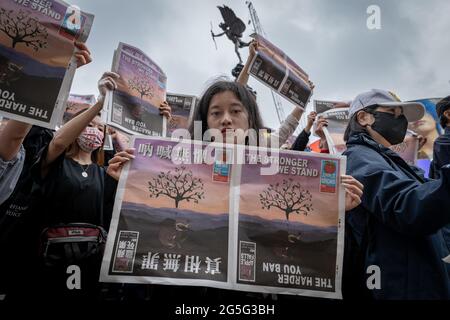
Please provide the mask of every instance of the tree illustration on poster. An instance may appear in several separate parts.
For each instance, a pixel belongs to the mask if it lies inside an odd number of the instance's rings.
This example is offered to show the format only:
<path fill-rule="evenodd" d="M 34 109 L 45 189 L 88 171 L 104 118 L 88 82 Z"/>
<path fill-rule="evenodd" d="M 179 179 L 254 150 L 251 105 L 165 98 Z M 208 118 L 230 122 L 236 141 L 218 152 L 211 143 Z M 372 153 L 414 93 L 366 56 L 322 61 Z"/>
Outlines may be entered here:
<path fill-rule="evenodd" d="M 294 183 L 292 178 L 287 180 L 283 179 L 282 183 L 270 184 L 269 187 L 260 194 L 260 202 L 262 205 L 262 209 L 269 210 L 272 208 L 277 208 L 285 214 L 287 221 L 289 221 L 289 215 L 292 213 L 307 215 L 313 211 L 312 202 L 312 195 L 309 190 L 306 190 L 301 187 L 300 183 Z"/>
<path fill-rule="evenodd" d="M 12 42 L 12 48 L 15 48 L 17 44 L 22 43 L 26 46 L 32 48 L 36 51 L 46 47 L 48 34 L 46 28 L 34 18 L 30 17 L 28 13 L 21 10 L 17 13 L 12 10 L 7 10 L 3 8 L 0 8 L 0 30 L 10 38 Z"/>
<path fill-rule="evenodd" d="M 174 174 L 170 171 L 166 172 L 161 172 L 158 177 L 149 182 L 150 198 L 157 198 L 160 196 L 165 196 L 174 200 L 175 204 L 175 208 L 179 208 L 179 203 L 183 201 L 198 203 L 200 199 L 204 199 L 203 183 L 201 179 L 194 177 L 191 170 L 186 170 L 186 167 L 182 166 L 179 168 L 175 168 Z"/>
<path fill-rule="evenodd" d="M 134 90 L 140 94 L 141 100 L 145 96 L 153 97 L 153 88 L 148 80 L 142 78 L 137 76 L 136 76 L 132 79 L 128 80 L 129 89 Z"/>

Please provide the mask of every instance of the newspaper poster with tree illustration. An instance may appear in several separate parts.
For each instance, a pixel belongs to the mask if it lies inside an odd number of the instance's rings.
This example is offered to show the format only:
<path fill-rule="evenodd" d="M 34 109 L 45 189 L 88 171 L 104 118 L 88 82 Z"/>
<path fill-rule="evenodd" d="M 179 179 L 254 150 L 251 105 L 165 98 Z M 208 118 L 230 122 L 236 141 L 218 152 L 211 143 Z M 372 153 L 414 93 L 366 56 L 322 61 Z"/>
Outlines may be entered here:
<path fill-rule="evenodd" d="M 96 103 L 96 99 L 94 95 L 80 95 L 71 93 L 68 98 L 66 102 L 66 107 L 64 112 L 62 124 L 66 123 L 70 120 L 77 114 L 83 110 L 87 109 Z"/>
<path fill-rule="evenodd" d="M 107 112 L 107 123 L 112 126 L 116 127 L 130 134 L 134 134 L 154 136 L 165 136 L 166 132 L 166 119 L 159 114 L 159 106 L 166 98 L 166 85 L 167 79 L 165 74 L 162 70 L 153 60 L 140 50 L 124 43 L 120 43 L 114 55 L 112 71 L 120 75 L 120 78 L 116 80 L 118 86 L 116 90 L 108 92 L 105 99 L 105 104 Z"/>
<path fill-rule="evenodd" d="M 185 141 L 181 144 L 165 138 L 134 136 L 131 144 L 136 148 L 135 159 L 125 166 L 119 182 L 111 225 L 102 266 L 100 281 L 109 282 L 201 286 L 269 293 L 294 294 L 318 297 L 341 298 L 341 276 L 342 270 L 345 191 L 339 182 L 339 177 L 345 170 L 345 157 L 319 154 L 284 151 L 274 155 L 262 148 L 241 147 Z M 261 175 L 263 169 L 274 165 L 271 175 Z M 235 160 L 246 159 L 243 163 Z"/>
<path fill-rule="evenodd" d="M 75 49 L 74 41 L 86 42 L 95 16 L 81 11 L 77 6 L 72 6 L 63 1 L 57 0 L 28 1 L 16 0 L 2 0 L 0 7 L 0 114 L 5 117 L 48 128 L 53 129 L 59 124 L 62 118 L 76 66 L 74 55 Z"/>
<path fill-rule="evenodd" d="M 238 272 L 236 278 L 237 288 L 248 291 L 261 291 L 273 293 L 289 293 L 321 297 L 340 298 L 342 268 L 344 208 L 345 193 L 339 184 L 339 176 L 345 173 L 345 158 L 338 156 L 321 155 L 312 153 L 295 153 L 290 151 L 280 152 L 277 157 L 258 157 L 248 149 L 245 156 L 248 160 L 242 167 L 240 172 L 237 263 Z M 278 173 L 274 175 L 260 175 L 261 169 L 265 162 L 278 161 Z"/>
<path fill-rule="evenodd" d="M 168 127 L 168 136 L 171 136 L 174 130 L 179 129 L 188 129 L 189 123 L 192 118 L 196 103 L 198 97 L 191 95 L 187 95 L 171 93 L 167 93 L 166 100 L 170 106 L 172 111 L 172 117 L 169 122 Z"/>
<path fill-rule="evenodd" d="M 136 157 L 122 175 L 119 184 L 107 246 L 102 267 L 102 281 L 191 285 L 205 285 L 217 287 L 226 287 L 228 282 L 229 226 L 231 167 L 219 158 L 215 160 L 215 150 L 210 151 L 212 161 L 210 165 L 202 160 L 207 151 L 200 142 L 192 148 L 190 144 L 176 152 L 177 143 L 164 139 L 133 137 L 132 144 L 136 149 Z"/>
<path fill-rule="evenodd" d="M 259 34 L 253 34 L 252 36 L 258 43 L 258 49 L 254 58 L 249 67 L 249 73 L 259 81 L 278 93 L 292 103 L 303 109 L 305 108 L 312 94 L 312 89 L 309 83 L 309 76 L 296 63 L 277 47 Z"/>
<path fill-rule="evenodd" d="M 331 154 L 342 154 L 346 149 L 346 143 L 344 140 L 344 135 L 349 119 L 349 108 L 334 108 L 319 114 L 318 117 L 323 117 L 327 119 L 328 123 L 327 127 L 324 128 L 324 132 L 326 137 L 329 149 Z M 390 148 L 402 157 L 409 165 L 415 165 L 417 161 L 417 153 L 419 141 L 417 135 L 409 129 L 403 142 L 397 145 L 391 146 Z"/>

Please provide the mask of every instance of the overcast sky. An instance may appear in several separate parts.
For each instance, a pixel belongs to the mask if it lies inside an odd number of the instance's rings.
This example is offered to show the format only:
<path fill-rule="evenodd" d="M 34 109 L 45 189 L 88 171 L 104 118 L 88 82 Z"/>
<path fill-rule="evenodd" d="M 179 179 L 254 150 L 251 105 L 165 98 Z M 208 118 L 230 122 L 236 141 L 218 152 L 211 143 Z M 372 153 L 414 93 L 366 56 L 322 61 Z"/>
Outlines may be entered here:
<path fill-rule="evenodd" d="M 316 86 L 312 99 L 350 100 L 359 93 L 374 88 L 388 89 L 396 92 L 402 100 L 430 97 L 442 97 L 450 94 L 450 18 L 450 1 L 444 0 L 281 0 L 255 0 L 253 3 L 267 37 L 284 51 L 306 71 Z M 137 47 L 144 51 L 165 71 L 168 78 L 168 92 L 200 95 L 212 78 L 224 75 L 231 77 L 230 71 L 238 62 L 231 42 L 224 37 L 216 38 L 218 50 L 216 50 L 210 34 L 211 22 L 216 33 L 220 31 L 218 24 L 223 20 L 216 6 L 224 4 L 232 8 L 238 17 L 247 23 L 251 17 L 244 0 L 217 1 L 205 0 L 75 0 L 68 2 L 78 5 L 82 10 L 95 15 L 94 23 L 87 43 L 95 61 L 77 71 L 71 92 L 81 94 L 97 94 L 96 84 L 103 71 L 110 70 L 114 50 L 120 41 Z M 258 102 L 266 125 L 277 129 L 278 121 L 269 90 L 251 78 L 249 83 L 258 93 Z M 365 24 L 369 16 L 366 12 L 368 5 L 378 5 L 381 10 L 381 30 L 369 30 Z M 283 106 L 286 115 L 292 110 L 293 105 L 283 99 Z M 242 40 L 246 41 L 254 29 L 248 24 Z M 248 52 L 245 47 L 240 52 L 245 62 Z"/>

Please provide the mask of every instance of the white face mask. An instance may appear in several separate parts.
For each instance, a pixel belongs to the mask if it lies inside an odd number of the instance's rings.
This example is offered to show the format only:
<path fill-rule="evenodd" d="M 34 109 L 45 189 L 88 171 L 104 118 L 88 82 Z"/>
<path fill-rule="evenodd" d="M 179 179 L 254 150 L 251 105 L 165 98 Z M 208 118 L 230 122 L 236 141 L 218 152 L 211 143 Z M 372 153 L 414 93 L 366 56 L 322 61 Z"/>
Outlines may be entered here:
<path fill-rule="evenodd" d="M 103 142 L 104 134 L 98 128 L 92 127 L 87 127 L 80 135 L 76 140 L 79 146 L 83 151 L 87 152 L 91 152 L 97 149 L 102 146 Z"/>

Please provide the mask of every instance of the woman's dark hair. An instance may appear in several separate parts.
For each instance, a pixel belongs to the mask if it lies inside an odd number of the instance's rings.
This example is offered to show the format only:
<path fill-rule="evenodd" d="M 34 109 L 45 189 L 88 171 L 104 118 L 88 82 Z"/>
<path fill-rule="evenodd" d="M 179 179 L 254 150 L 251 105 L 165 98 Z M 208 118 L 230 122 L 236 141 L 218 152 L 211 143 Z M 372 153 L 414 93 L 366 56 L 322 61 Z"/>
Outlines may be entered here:
<path fill-rule="evenodd" d="M 373 111 L 379 106 L 375 105 L 374 106 L 370 106 L 362 109 L 353 114 L 353 115 L 350 119 L 345 131 L 344 136 L 344 141 L 346 141 L 347 142 L 350 137 L 351 136 L 355 134 L 363 132 L 367 132 L 366 128 L 358 123 L 357 116 L 358 112 L 360 111 L 364 111 L 369 113 L 373 113 Z"/>
<path fill-rule="evenodd" d="M 102 146 L 92 152 L 91 157 L 92 162 L 98 164 L 96 165 L 103 166 L 104 164 L 104 145 L 106 138 L 106 126 L 104 126 L 104 138 L 102 144 Z M 73 141 L 66 150 L 66 157 L 71 157 L 75 155 L 78 151 L 79 146 L 78 145 L 76 141 Z M 72 119 L 79 115 L 89 109 L 85 108 L 73 115 Z M 101 116 L 100 112 L 97 116 Z"/>
<path fill-rule="evenodd" d="M 237 98 L 247 110 L 249 119 L 249 128 L 257 131 L 263 128 L 263 124 L 257 103 L 252 93 L 239 83 L 233 81 L 217 80 L 206 89 L 195 108 L 193 117 L 189 127 L 189 132 L 194 140 L 194 121 L 201 121 L 202 125 L 202 137 L 208 128 L 207 123 L 208 110 L 212 99 L 216 94 L 228 91 L 233 92 Z"/>

